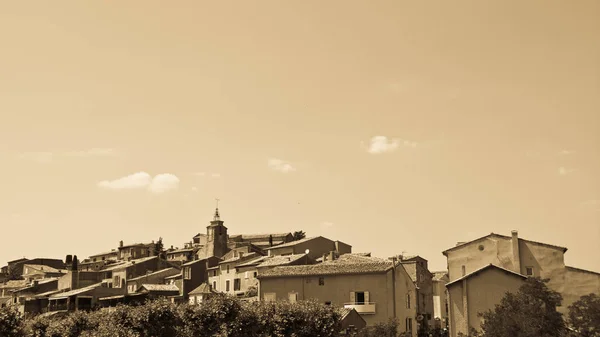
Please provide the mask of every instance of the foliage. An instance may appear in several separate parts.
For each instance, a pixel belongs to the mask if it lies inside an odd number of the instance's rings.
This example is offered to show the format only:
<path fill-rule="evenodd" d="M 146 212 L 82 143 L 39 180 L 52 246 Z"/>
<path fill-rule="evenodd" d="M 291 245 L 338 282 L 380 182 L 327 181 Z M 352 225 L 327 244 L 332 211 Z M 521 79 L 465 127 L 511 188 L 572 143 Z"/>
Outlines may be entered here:
<path fill-rule="evenodd" d="M 547 279 L 529 278 L 520 288 L 517 293 L 506 293 L 499 304 L 493 309 L 481 314 L 484 320 L 482 329 L 486 337 L 529 337 L 537 336 L 550 337 L 561 336 L 565 330 L 564 322 L 560 313 L 555 310 L 560 303 L 562 298 L 560 294 L 546 287 Z"/>
<path fill-rule="evenodd" d="M 155 256 L 159 256 L 159 257 L 164 259 L 165 258 L 164 253 L 164 246 L 162 237 L 159 237 L 159 238 L 155 244 L 154 243 L 154 248 L 153 255 Z"/>
<path fill-rule="evenodd" d="M 304 231 L 300 230 L 301 231 L 295 231 L 293 234 L 293 239 L 294 241 L 304 239 L 306 237 L 306 233 Z"/>
<path fill-rule="evenodd" d="M 386 322 L 377 323 L 372 326 L 367 327 L 361 330 L 358 334 L 359 337 L 389 337 L 404 336 L 406 333 L 399 334 L 400 325 L 397 319 L 390 319 Z M 411 336 L 409 333 L 407 336 Z"/>
<path fill-rule="evenodd" d="M 23 319 L 20 313 L 12 306 L 0 308 L 0 336 L 5 337 L 19 337 L 23 335 Z"/>
<path fill-rule="evenodd" d="M 569 307 L 568 321 L 572 328 L 578 332 L 578 336 L 585 337 L 600 337 L 600 296 L 593 294 L 583 296 Z"/>

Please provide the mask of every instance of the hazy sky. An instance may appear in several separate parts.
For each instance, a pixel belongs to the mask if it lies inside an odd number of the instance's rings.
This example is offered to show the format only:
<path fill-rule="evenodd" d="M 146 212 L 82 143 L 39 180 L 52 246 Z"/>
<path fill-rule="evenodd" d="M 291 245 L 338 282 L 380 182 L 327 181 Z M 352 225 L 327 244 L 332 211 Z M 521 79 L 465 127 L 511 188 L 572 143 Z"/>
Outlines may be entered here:
<path fill-rule="evenodd" d="M 507 235 L 515 228 L 525 238 L 568 247 L 566 264 L 600 272 L 600 1 L 541 1 L 306 1 L 0 1 L 0 264 L 19 257 L 59 257 L 75 253 L 81 258 L 117 247 L 118 242 L 147 242 L 162 236 L 167 246 L 179 246 L 207 228 L 218 196 L 222 218 L 231 233 L 256 233 L 304 230 L 310 236 L 320 235 L 352 244 L 354 252 L 368 252 L 384 257 L 403 252 L 427 257 L 433 270 L 446 268 L 442 250 L 492 232 Z"/>

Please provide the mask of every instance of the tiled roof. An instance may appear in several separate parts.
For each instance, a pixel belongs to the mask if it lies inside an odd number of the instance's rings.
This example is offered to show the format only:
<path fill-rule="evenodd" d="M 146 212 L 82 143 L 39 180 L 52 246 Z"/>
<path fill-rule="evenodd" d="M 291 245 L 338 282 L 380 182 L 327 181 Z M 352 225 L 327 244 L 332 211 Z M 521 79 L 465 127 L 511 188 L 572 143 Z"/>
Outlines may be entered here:
<path fill-rule="evenodd" d="M 140 288 L 140 289 L 143 288 L 149 291 L 179 291 L 179 288 L 175 285 L 169 284 L 171 285 L 159 284 L 142 284 Z"/>
<path fill-rule="evenodd" d="M 520 277 L 524 279 L 528 278 L 527 277 L 521 274 L 515 272 L 490 263 L 490 264 L 472 272 L 467 274 L 464 276 L 446 284 L 446 287 L 455 284 L 476 274 L 479 273 L 484 270 L 492 268 L 498 269 L 503 271 L 508 274 Z"/>
<path fill-rule="evenodd" d="M 165 276 L 165 280 L 170 279 L 172 279 L 181 278 L 182 274 L 183 273 L 178 273 L 178 274 L 166 277 Z"/>
<path fill-rule="evenodd" d="M 167 268 L 157 271 L 144 275 L 134 278 L 129 279 L 126 281 L 135 281 L 143 279 L 147 277 L 153 276 L 162 273 L 164 273 L 170 270 L 177 271 L 178 269 L 170 267 L 171 268 Z"/>
<path fill-rule="evenodd" d="M 271 236 L 274 238 L 272 239 L 285 237 L 291 234 L 291 232 L 288 232 L 284 233 L 278 233 L 256 234 L 245 234 L 229 235 L 230 238 L 240 238 L 244 240 L 263 239 L 264 239 L 268 242 L 269 237 Z"/>
<path fill-rule="evenodd" d="M 264 260 L 268 258 L 268 256 L 258 256 L 260 257 L 251 260 L 247 262 L 236 265 L 236 268 L 254 266 L 256 266 L 263 262 Z"/>
<path fill-rule="evenodd" d="M 204 294 L 208 294 L 215 293 L 211 286 L 205 283 L 202 283 L 201 285 L 190 292 L 189 295 Z"/>
<path fill-rule="evenodd" d="M 194 250 L 193 248 L 180 248 L 182 249 L 177 249 L 165 252 L 167 253 L 165 254 L 173 254 L 185 252 L 190 252 Z"/>
<path fill-rule="evenodd" d="M 268 241 L 256 241 L 252 243 L 254 244 L 254 245 L 261 248 L 271 247 L 271 243 Z M 280 245 L 284 243 L 284 241 L 280 240 L 273 240 L 272 245 L 273 247 L 276 246 Z"/>
<path fill-rule="evenodd" d="M 128 248 L 138 246 L 150 246 L 154 244 L 155 243 L 135 243 L 131 244 L 124 245 L 121 247 L 119 247 L 119 249 Z"/>
<path fill-rule="evenodd" d="M 341 307 L 341 308 L 338 309 L 338 313 L 341 315 L 340 320 L 342 320 L 347 317 L 350 312 L 356 309 L 353 309 Z"/>
<path fill-rule="evenodd" d="M 98 256 L 111 255 L 118 255 L 118 251 L 114 250 L 115 251 L 112 251 L 90 255 L 89 258 L 98 257 Z"/>
<path fill-rule="evenodd" d="M 50 273 L 65 273 L 67 272 L 66 268 L 65 270 L 61 270 L 48 266 L 43 265 L 39 265 L 31 264 L 33 265 L 27 264 L 25 264 L 23 265 L 28 267 L 26 268 L 31 268 L 40 271 Z"/>
<path fill-rule="evenodd" d="M 244 260 L 247 258 L 254 257 L 258 256 L 258 254 L 254 252 L 249 252 L 251 253 L 244 254 L 241 258 L 239 255 L 223 261 L 219 262 L 219 264 L 222 264 L 235 262 L 240 260 Z"/>
<path fill-rule="evenodd" d="M 441 281 L 444 277 L 448 275 L 448 272 L 446 271 L 437 271 L 432 273 L 433 275 L 433 281 Z"/>
<path fill-rule="evenodd" d="M 479 241 L 491 237 L 495 237 L 504 239 L 509 240 L 513 237 L 492 233 L 485 236 L 466 242 L 462 242 L 454 247 L 448 249 L 442 252 L 445 256 L 449 252 L 454 250 Z M 566 247 L 564 247 L 543 243 L 535 241 L 519 238 L 519 241 L 527 242 L 543 246 L 560 250 L 564 253 L 568 250 Z"/>
<path fill-rule="evenodd" d="M 299 260 L 307 256 L 306 254 L 293 254 L 295 255 L 279 256 L 275 256 L 267 257 L 263 262 L 258 265 L 258 268 L 266 267 L 270 267 L 281 266 L 289 264 Z"/>
<path fill-rule="evenodd" d="M 29 283 L 28 282 L 27 280 L 10 280 L 3 284 L 0 283 L 0 289 L 9 289 L 20 288 L 25 286 Z"/>
<path fill-rule="evenodd" d="M 155 256 L 151 256 L 153 257 L 147 257 L 133 260 L 121 263 L 109 265 L 99 271 L 111 271 L 129 267 L 133 266 L 135 264 L 143 263 L 149 261 L 153 259 L 157 259 L 159 257 Z"/>
<path fill-rule="evenodd" d="M 99 287 L 103 284 L 101 282 L 89 286 L 87 287 L 76 289 L 65 292 L 55 294 L 50 296 L 50 299 L 61 298 L 69 297 L 75 295 L 81 294 Z"/>
<path fill-rule="evenodd" d="M 383 259 L 366 257 L 349 254 L 345 254 L 333 261 L 328 261 L 313 265 L 287 266 L 276 267 L 272 269 L 263 272 L 258 275 L 259 278 L 295 276 L 310 276 L 333 275 L 365 274 L 382 273 L 386 272 L 394 266 L 391 261 Z"/>
<path fill-rule="evenodd" d="M 568 266 L 566 266 L 566 269 L 569 270 L 579 272 L 589 273 L 597 275 L 600 275 L 600 272 L 598 272 L 582 269 L 574 267 Z"/>
<path fill-rule="evenodd" d="M 318 236 L 316 237 L 311 237 L 298 240 L 285 243 L 275 246 L 266 248 L 267 250 L 277 248 L 290 247 L 303 243 L 319 238 L 322 238 L 322 236 Z"/>

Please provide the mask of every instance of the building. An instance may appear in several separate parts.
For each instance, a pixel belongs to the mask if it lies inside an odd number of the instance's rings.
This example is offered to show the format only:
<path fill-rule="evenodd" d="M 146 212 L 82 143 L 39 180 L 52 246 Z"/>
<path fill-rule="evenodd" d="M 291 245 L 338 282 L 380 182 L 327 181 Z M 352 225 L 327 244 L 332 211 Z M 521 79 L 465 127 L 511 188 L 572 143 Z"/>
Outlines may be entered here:
<path fill-rule="evenodd" d="M 367 324 L 360 314 L 354 309 L 348 308 L 339 308 L 340 317 L 341 331 L 341 335 L 355 335 L 353 334 L 365 328 Z"/>
<path fill-rule="evenodd" d="M 446 285 L 449 281 L 448 276 L 446 271 L 438 271 L 433 273 L 432 283 L 433 285 L 433 298 L 434 320 L 434 327 L 441 328 L 448 328 L 448 295 Z"/>
<path fill-rule="evenodd" d="M 175 263 L 180 263 L 182 264 L 193 260 L 196 250 L 192 247 L 186 244 L 183 249 L 170 247 L 172 248 L 166 251 L 166 257 L 167 261 Z"/>
<path fill-rule="evenodd" d="M 411 278 L 416 287 L 416 296 L 417 326 L 419 332 L 421 330 L 427 332 L 433 324 L 434 320 L 433 313 L 433 285 L 432 278 L 433 276 L 428 269 L 428 261 L 420 256 L 401 256 L 400 258 L 403 266 Z"/>
<path fill-rule="evenodd" d="M 202 283 L 199 287 L 189 292 L 189 304 L 195 305 L 199 305 L 210 298 L 219 293 L 212 289 L 211 285 L 206 283 Z"/>
<path fill-rule="evenodd" d="M 381 322 L 386 322 L 390 318 L 398 318 L 402 324 L 400 331 L 410 331 L 414 337 L 417 332 L 415 328 L 416 308 L 415 294 L 416 288 L 410 277 L 400 262 L 381 259 L 359 254 L 344 254 L 317 264 L 294 266 L 284 266 L 266 270 L 258 274 L 259 284 L 259 295 L 261 300 L 270 301 L 281 300 L 293 302 L 300 300 L 315 299 L 323 303 L 341 308 L 355 309 L 369 325 Z"/>
<path fill-rule="evenodd" d="M 303 254 L 307 254 L 309 258 L 315 260 L 331 253 L 331 252 L 335 252 L 339 255 L 350 253 L 352 252 L 351 246 L 340 241 L 334 241 L 321 236 L 317 236 L 298 240 L 271 247 L 265 249 L 268 253 L 268 255 L 282 255 Z"/>
<path fill-rule="evenodd" d="M 229 240 L 233 242 L 246 242 L 251 243 L 260 248 L 264 249 L 293 241 L 294 239 L 293 235 L 289 232 L 284 233 L 258 234 L 248 234 L 230 235 Z"/>
<path fill-rule="evenodd" d="M 59 259 L 49 258 L 39 258 L 29 259 L 23 258 L 8 262 L 7 269 L 6 267 L 7 273 L 17 277 L 22 277 L 24 270 L 24 266 L 25 264 L 42 266 L 51 267 L 58 270 L 63 270 L 67 268 L 65 262 Z"/>
<path fill-rule="evenodd" d="M 176 275 L 181 274 L 181 270 L 179 268 L 170 267 L 153 272 L 149 272 L 144 275 L 128 279 L 127 282 L 127 294 L 138 292 L 138 289 L 144 284 L 166 284 L 165 279 L 168 277 Z M 179 294 L 179 288 L 177 288 L 178 292 Z"/>
<path fill-rule="evenodd" d="M 153 240 L 151 243 L 137 243 L 124 245 L 122 240 L 119 243 L 117 259 L 120 261 L 126 261 L 156 256 L 156 245 Z"/>
<path fill-rule="evenodd" d="M 30 264 L 23 264 L 23 273 L 22 278 L 28 281 L 54 277 L 61 277 L 67 273 L 67 269 L 57 269 L 49 266 Z"/>
<path fill-rule="evenodd" d="M 564 315 L 568 314 L 568 306 L 581 297 L 593 293 L 600 293 L 600 273 L 570 267 L 565 265 L 564 258 L 567 248 L 559 246 L 519 238 L 517 231 L 512 231 L 511 236 L 506 236 L 493 233 L 468 242 L 460 242 L 454 247 L 443 252 L 448 262 L 448 279 L 450 283 L 491 264 L 524 276 L 532 276 L 550 279 L 547 284 L 549 288 L 561 294 L 564 302 L 556 309 Z M 452 297 L 450 299 L 450 316 L 453 315 Z"/>
<path fill-rule="evenodd" d="M 455 337 L 461 333 L 467 335 L 471 329 L 480 330 L 482 319 L 478 314 L 494 308 L 495 305 L 500 303 L 506 292 L 517 292 L 527 277 L 519 273 L 491 264 L 471 272 L 455 280 L 450 282 L 446 285 L 449 295 L 450 317 L 449 315 L 450 336 Z"/>
<path fill-rule="evenodd" d="M 203 283 L 207 282 L 208 270 L 212 267 L 217 266 L 221 259 L 217 257 L 213 256 L 207 258 L 191 261 L 182 265 L 182 271 L 180 276 L 175 275 L 165 280 L 165 284 L 171 284 L 176 285 L 180 288 L 180 293 L 177 297 L 173 297 L 174 301 L 184 302 L 189 300 L 189 292 L 190 292 L 198 287 Z"/>

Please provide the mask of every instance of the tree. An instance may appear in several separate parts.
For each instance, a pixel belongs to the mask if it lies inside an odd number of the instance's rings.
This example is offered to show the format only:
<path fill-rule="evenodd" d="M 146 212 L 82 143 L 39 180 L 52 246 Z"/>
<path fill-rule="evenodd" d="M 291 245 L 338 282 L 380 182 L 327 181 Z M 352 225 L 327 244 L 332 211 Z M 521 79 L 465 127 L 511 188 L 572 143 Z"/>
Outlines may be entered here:
<path fill-rule="evenodd" d="M 162 237 L 159 237 L 158 241 L 154 244 L 154 256 L 159 256 L 160 258 L 164 258 L 163 254 L 164 250 L 164 246 Z"/>
<path fill-rule="evenodd" d="M 571 305 L 569 307 L 568 321 L 573 329 L 578 332 L 578 336 L 585 337 L 600 337 L 600 296 L 593 293 L 582 297 Z"/>
<path fill-rule="evenodd" d="M 304 239 L 306 237 L 306 233 L 304 231 L 300 230 L 301 231 L 295 231 L 293 234 L 293 239 L 294 241 Z"/>
<path fill-rule="evenodd" d="M 481 314 L 484 320 L 482 329 L 486 337 L 561 337 L 565 331 L 565 326 L 561 313 L 556 311 L 556 307 L 561 303 L 562 299 L 560 294 L 549 289 L 546 285 L 548 279 L 528 278 L 516 293 L 506 293 L 499 304 L 493 309 Z"/>
<path fill-rule="evenodd" d="M 78 255 L 74 255 L 73 257 L 72 264 L 72 269 L 73 271 L 77 271 L 78 270 L 78 266 L 79 262 L 77 256 Z"/>

